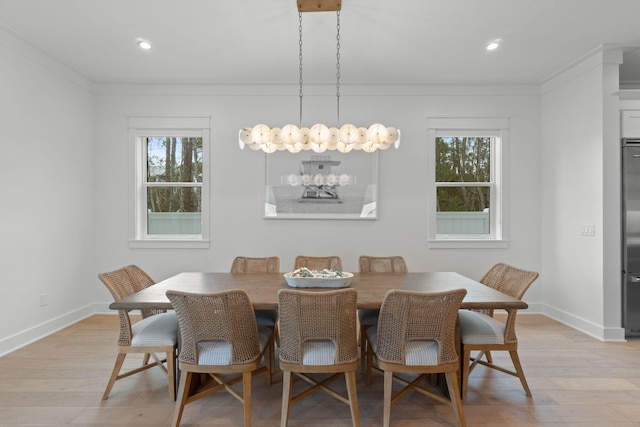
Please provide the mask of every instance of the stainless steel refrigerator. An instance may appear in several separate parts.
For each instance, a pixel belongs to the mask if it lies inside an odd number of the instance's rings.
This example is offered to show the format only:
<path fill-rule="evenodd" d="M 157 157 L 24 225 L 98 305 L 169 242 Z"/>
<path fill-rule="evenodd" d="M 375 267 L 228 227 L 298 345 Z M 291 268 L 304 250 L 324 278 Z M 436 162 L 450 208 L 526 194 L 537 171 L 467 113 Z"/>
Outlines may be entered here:
<path fill-rule="evenodd" d="M 622 283 L 623 305 L 622 310 L 623 320 L 626 338 L 640 337 L 640 138 L 638 139 L 622 139 Z"/>

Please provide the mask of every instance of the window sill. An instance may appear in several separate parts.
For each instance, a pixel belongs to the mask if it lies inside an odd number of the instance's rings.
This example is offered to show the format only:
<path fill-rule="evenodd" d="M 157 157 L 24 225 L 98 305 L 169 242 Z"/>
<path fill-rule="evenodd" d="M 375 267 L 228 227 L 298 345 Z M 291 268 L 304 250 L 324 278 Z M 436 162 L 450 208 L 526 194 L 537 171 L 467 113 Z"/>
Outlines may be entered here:
<path fill-rule="evenodd" d="M 430 239 L 428 242 L 428 248 L 456 249 L 501 249 L 509 247 L 509 240 L 488 240 L 458 239 Z"/>
<path fill-rule="evenodd" d="M 128 244 L 129 248 L 140 249 L 206 249 L 210 247 L 210 240 L 182 240 L 158 239 L 156 240 L 130 240 Z"/>

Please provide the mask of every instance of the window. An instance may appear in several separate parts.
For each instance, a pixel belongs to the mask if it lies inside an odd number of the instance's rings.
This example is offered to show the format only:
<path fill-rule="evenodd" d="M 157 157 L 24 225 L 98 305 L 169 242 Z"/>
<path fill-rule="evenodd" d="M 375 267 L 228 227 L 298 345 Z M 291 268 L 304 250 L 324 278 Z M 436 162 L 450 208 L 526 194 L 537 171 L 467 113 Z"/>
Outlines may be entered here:
<path fill-rule="evenodd" d="M 209 118 L 173 118 L 129 117 L 130 136 L 135 154 L 135 186 L 133 190 L 134 210 L 132 217 L 130 247 L 208 247 L 208 192 L 207 188 L 208 164 L 207 160 L 209 127 Z"/>
<path fill-rule="evenodd" d="M 430 175 L 432 179 L 429 186 L 429 247 L 506 247 L 506 194 L 505 185 L 507 181 L 505 177 L 506 168 L 504 163 L 508 126 L 508 119 L 485 118 L 468 119 L 458 118 L 429 118 L 429 131 Z"/>

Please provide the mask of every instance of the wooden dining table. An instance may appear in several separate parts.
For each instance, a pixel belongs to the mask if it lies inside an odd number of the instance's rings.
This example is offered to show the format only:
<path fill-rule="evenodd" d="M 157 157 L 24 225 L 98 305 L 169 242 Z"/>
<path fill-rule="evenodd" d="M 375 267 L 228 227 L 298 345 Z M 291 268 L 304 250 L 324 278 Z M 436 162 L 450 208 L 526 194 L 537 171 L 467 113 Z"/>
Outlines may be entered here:
<path fill-rule="evenodd" d="M 379 309 L 387 292 L 392 289 L 401 289 L 424 292 L 436 292 L 463 288 L 468 291 L 461 304 L 461 309 L 525 309 L 529 306 L 523 301 L 498 291 L 456 272 L 411 272 L 409 273 L 355 273 L 348 286 L 358 291 L 357 304 L 358 309 Z M 110 309 L 173 309 L 165 291 L 172 290 L 196 293 L 211 293 L 234 289 L 241 289 L 247 292 L 255 309 L 278 309 L 278 291 L 282 289 L 290 289 L 282 273 L 233 274 L 229 273 L 183 272 L 110 304 Z M 321 292 L 328 288 L 295 288 L 308 291 Z M 457 330 L 457 340 L 460 347 L 459 337 Z"/>
<path fill-rule="evenodd" d="M 403 274 L 391 273 L 355 273 L 348 286 L 358 291 L 358 309 L 376 309 L 380 307 L 386 293 L 392 289 L 401 289 L 424 292 L 446 291 L 459 288 L 467 289 L 467 293 L 461 305 L 462 309 L 524 309 L 528 307 L 525 302 L 493 289 L 463 275 L 455 272 L 412 272 Z M 110 304 L 110 309 L 172 309 L 171 304 L 166 296 L 166 290 L 174 290 L 197 293 L 211 293 L 234 289 L 242 289 L 247 292 L 255 309 L 277 309 L 277 292 L 282 289 L 290 289 L 282 273 L 239 274 L 200 272 L 184 272 L 168 278 L 138 292 Z M 295 288 L 310 291 L 321 291 L 327 288 Z"/>

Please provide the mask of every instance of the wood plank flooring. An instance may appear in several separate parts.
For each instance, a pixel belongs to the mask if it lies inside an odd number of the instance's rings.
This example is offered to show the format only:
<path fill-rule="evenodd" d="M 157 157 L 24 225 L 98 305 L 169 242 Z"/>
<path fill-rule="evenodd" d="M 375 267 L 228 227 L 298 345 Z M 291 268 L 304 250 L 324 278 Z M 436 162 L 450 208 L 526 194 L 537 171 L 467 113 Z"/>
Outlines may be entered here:
<path fill-rule="evenodd" d="M 471 374 L 469 395 L 463 403 L 468 426 L 583 426 L 640 426 L 640 339 L 622 343 L 603 343 L 540 315 L 520 315 L 518 319 L 519 352 L 534 398 L 527 398 L 516 378 L 480 366 Z M 118 327 L 117 315 L 96 315 L 15 352 L 0 358 L 0 426 L 169 426 L 174 404 L 169 399 L 162 373 L 157 368 L 116 382 L 109 399 L 102 402 L 101 396 L 113 365 Z M 392 426 L 456 426 L 451 408 L 412 391 L 392 407 Z M 321 392 L 292 406 L 290 426 L 351 426 L 348 406 Z M 217 393 L 187 406 L 182 425 L 215 426 L 242 426 L 242 405 L 226 393 Z M 274 386 L 266 386 L 263 374 L 253 378 L 253 425 L 259 427 L 278 426 L 280 417 L 281 375 L 276 373 Z M 375 375 L 371 386 L 366 386 L 363 375 L 358 375 L 358 394 L 362 427 L 380 426 L 382 417 L 382 376 Z M 495 353 L 493 358 L 511 366 L 507 354 Z M 129 356 L 127 367 L 139 362 L 140 356 Z M 338 381 L 336 388 L 343 387 L 343 381 Z"/>

